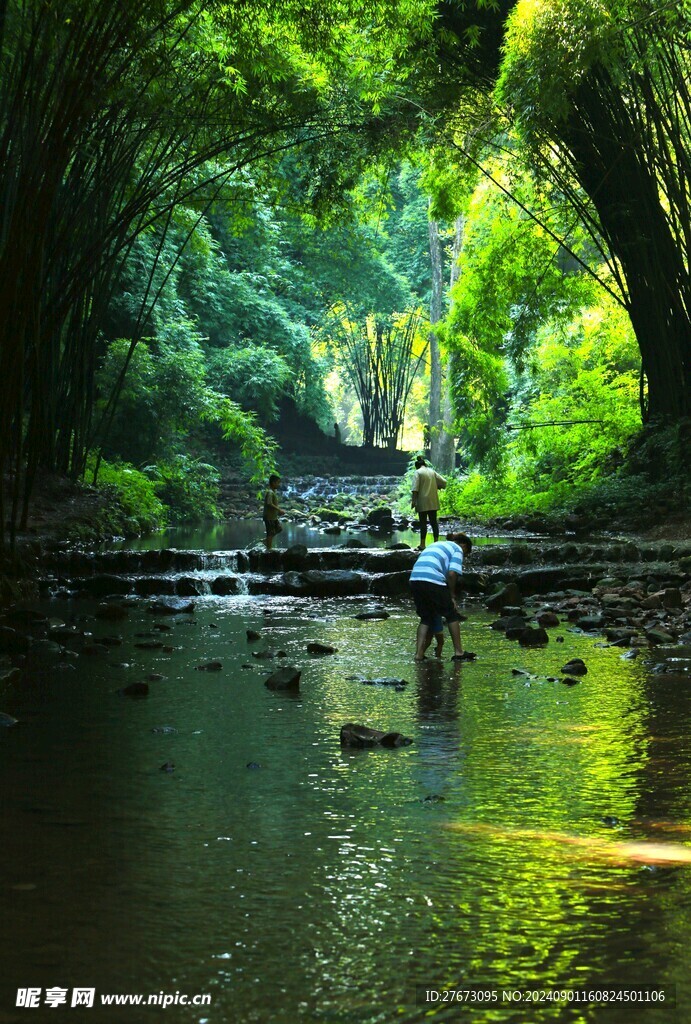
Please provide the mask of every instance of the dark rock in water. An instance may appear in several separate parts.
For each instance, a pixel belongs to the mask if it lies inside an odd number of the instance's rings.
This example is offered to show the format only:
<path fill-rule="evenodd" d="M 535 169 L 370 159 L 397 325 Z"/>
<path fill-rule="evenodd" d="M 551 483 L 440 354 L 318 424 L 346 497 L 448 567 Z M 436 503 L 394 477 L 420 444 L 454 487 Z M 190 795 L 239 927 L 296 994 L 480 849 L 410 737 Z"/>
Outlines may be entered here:
<path fill-rule="evenodd" d="M 124 696 L 133 697 L 143 697 L 149 694 L 149 687 L 147 683 L 141 682 L 135 682 L 121 689 L 119 693 Z"/>
<path fill-rule="evenodd" d="M 18 720 L 12 716 L 6 713 L 0 712 L 0 727 L 4 727 L 9 728 L 14 726 L 18 724 Z"/>
<path fill-rule="evenodd" d="M 261 660 L 269 660 L 274 658 L 278 655 L 275 651 L 271 650 L 267 650 L 263 651 L 252 651 L 252 657 Z"/>
<path fill-rule="evenodd" d="M 555 642 L 558 643 L 564 643 L 564 637 L 560 635 L 555 638 Z"/>
<path fill-rule="evenodd" d="M 308 643 L 306 648 L 308 653 L 315 655 L 328 655 L 336 653 L 338 649 L 328 644 L 313 641 Z"/>
<path fill-rule="evenodd" d="M 378 576 L 372 580 L 370 587 L 371 594 L 380 597 L 387 597 L 401 595 L 409 593 L 409 588 L 410 570 L 386 573 Z"/>
<path fill-rule="evenodd" d="M 341 526 L 332 526 L 322 529 L 324 530 L 320 531 L 326 535 L 340 535 L 342 531 Z"/>
<path fill-rule="evenodd" d="M 146 677 L 147 681 L 152 681 L 152 682 L 164 680 L 166 678 L 163 674 L 155 672 L 151 672 Z"/>
<path fill-rule="evenodd" d="M 361 549 L 366 548 L 367 545 L 359 539 L 349 539 L 344 543 L 343 547 L 349 549 Z"/>
<path fill-rule="evenodd" d="M 614 816 L 609 815 L 605 815 L 600 819 L 602 823 L 609 827 L 618 827 L 620 823 L 618 818 Z"/>
<path fill-rule="evenodd" d="M 177 734 L 178 730 L 174 727 L 166 725 L 162 726 L 153 727 L 150 731 L 154 734 L 165 735 L 170 735 Z"/>
<path fill-rule="evenodd" d="M 20 679 L 22 674 L 19 668 L 16 667 L 0 673 L 0 685 L 9 684 L 16 682 Z"/>
<path fill-rule="evenodd" d="M 356 619 L 365 621 L 370 620 L 384 620 L 390 618 L 390 613 L 382 610 L 369 611 L 361 612 L 352 617 Z"/>
<path fill-rule="evenodd" d="M 378 747 L 393 748 L 412 745 L 413 740 L 397 732 L 386 732 L 369 728 L 365 726 L 352 723 L 348 723 L 341 728 L 340 735 L 340 743 L 342 747 L 361 749 Z"/>
<path fill-rule="evenodd" d="M 261 764 L 257 762 L 253 761 L 252 761 L 248 763 L 247 762 L 246 768 L 252 770 L 257 770 L 262 768 Z"/>
<path fill-rule="evenodd" d="M 368 585 L 368 578 L 360 573 L 348 570 L 325 571 L 321 570 L 309 570 L 305 572 L 287 572 L 281 575 L 259 583 L 260 592 L 282 595 L 323 597 L 338 596 L 347 596 L 366 592 Z M 254 590 L 254 583 L 250 584 L 250 592 Z"/>
<path fill-rule="evenodd" d="M 144 640 L 134 644 L 135 648 L 143 650 L 155 650 L 162 649 L 164 646 L 163 642 L 159 640 Z"/>
<path fill-rule="evenodd" d="M 160 632 L 169 632 L 173 629 L 169 624 L 165 623 L 154 623 L 153 626 L 153 630 Z"/>
<path fill-rule="evenodd" d="M 17 654 L 26 652 L 30 644 L 30 638 L 10 627 L 0 626 L 0 651 L 9 654 Z"/>
<path fill-rule="evenodd" d="M 578 685 L 579 680 L 570 677 L 566 677 L 560 680 L 564 685 L 571 686 Z"/>
<path fill-rule="evenodd" d="M 539 627 L 534 629 L 530 628 L 524 629 L 518 638 L 520 646 L 539 646 L 549 642 L 549 637 L 544 628 Z"/>
<path fill-rule="evenodd" d="M 386 506 L 382 506 L 372 509 L 366 516 L 366 523 L 373 525 L 383 525 L 387 526 L 393 523 L 393 517 L 391 508 Z"/>
<path fill-rule="evenodd" d="M 367 678 L 356 677 L 362 684 L 370 686 L 379 686 L 390 687 L 398 691 L 403 690 L 408 684 L 407 680 L 397 678 L 387 677 L 369 679 Z"/>
<path fill-rule="evenodd" d="M 240 593 L 241 586 L 239 578 L 235 575 L 229 573 L 217 577 L 212 581 L 210 587 L 212 594 L 219 596 L 224 596 L 235 595 Z"/>
<path fill-rule="evenodd" d="M 561 668 L 562 672 L 568 675 L 583 675 L 587 674 L 587 668 L 583 660 L 579 658 L 573 658 L 566 665 Z"/>
<path fill-rule="evenodd" d="M 22 629 L 29 629 L 47 622 L 47 615 L 27 608 L 14 607 L 7 610 L 4 615 L 5 621 L 12 626 Z"/>
<path fill-rule="evenodd" d="M 107 636 L 103 636 L 98 638 L 98 643 L 108 647 L 113 647 L 122 645 L 123 641 L 122 636 L 109 635 Z"/>
<path fill-rule="evenodd" d="M 594 631 L 603 629 L 606 624 L 605 616 L 596 614 L 594 615 L 581 617 L 578 622 L 579 627 L 585 631 Z"/>
<path fill-rule="evenodd" d="M 526 670 L 513 668 L 511 671 L 513 675 L 518 675 L 527 677 L 531 678 L 531 673 Z"/>
<path fill-rule="evenodd" d="M 164 764 L 160 766 L 160 770 L 168 773 L 172 773 L 175 769 L 175 764 L 169 761 L 164 763 Z"/>
<path fill-rule="evenodd" d="M 519 587 L 516 583 L 511 582 L 507 584 L 499 591 L 488 598 L 485 603 L 488 610 L 495 611 L 501 610 L 504 606 L 521 605 L 522 597 Z"/>
<path fill-rule="evenodd" d="M 221 662 L 217 660 L 214 660 L 204 664 L 196 666 L 196 671 L 207 671 L 212 672 L 221 671 L 223 666 Z"/>
<path fill-rule="evenodd" d="M 103 655 L 109 653 L 109 650 L 107 646 L 96 642 L 84 644 L 82 648 L 82 654 L 89 656 L 94 656 Z"/>
<path fill-rule="evenodd" d="M 168 601 L 164 602 L 158 601 L 149 606 L 148 613 L 158 615 L 183 614 L 189 614 L 193 612 L 195 607 L 194 602 L 172 601 Z"/>
<path fill-rule="evenodd" d="M 489 623 L 489 629 L 498 631 L 500 633 L 506 633 L 510 630 L 516 630 L 520 631 L 526 629 L 527 624 L 523 615 L 502 615 L 502 618 L 496 618 L 493 623 Z M 518 633 L 515 637 L 509 637 L 509 639 L 517 639 Z"/>
<path fill-rule="evenodd" d="M 674 643 L 675 638 L 668 632 L 660 628 L 653 628 L 645 630 L 645 637 L 651 645 L 667 644 Z"/>
<path fill-rule="evenodd" d="M 287 690 L 295 692 L 299 689 L 299 684 L 302 671 L 293 666 L 286 666 L 273 673 L 265 682 L 265 686 L 274 691 Z"/>
<path fill-rule="evenodd" d="M 252 629 L 246 629 L 247 642 L 253 642 L 259 640 L 261 636 L 260 632 Z"/>
<path fill-rule="evenodd" d="M 205 581 L 194 577 L 181 577 L 176 581 L 175 588 L 175 594 L 182 596 L 200 596 L 208 592 Z"/>
<path fill-rule="evenodd" d="M 150 577 L 147 576 L 134 579 L 134 589 L 137 594 L 141 596 L 151 596 L 174 595 L 176 591 L 176 580 L 172 577 Z"/>
<path fill-rule="evenodd" d="M 560 622 L 559 616 L 554 611 L 542 611 L 537 616 L 537 623 L 544 628 L 558 626 Z"/>
<path fill-rule="evenodd" d="M 424 797 L 422 801 L 424 803 L 433 803 L 444 802 L 446 798 L 438 794 L 431 794 Z"/>

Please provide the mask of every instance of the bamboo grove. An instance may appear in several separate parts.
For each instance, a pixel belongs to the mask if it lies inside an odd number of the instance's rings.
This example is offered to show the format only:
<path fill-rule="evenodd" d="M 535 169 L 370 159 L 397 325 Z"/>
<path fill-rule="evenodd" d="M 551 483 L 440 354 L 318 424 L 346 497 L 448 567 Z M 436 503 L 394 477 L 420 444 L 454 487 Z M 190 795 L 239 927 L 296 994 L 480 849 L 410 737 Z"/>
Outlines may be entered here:
<path fill-rule="evenodd" d="M 257 164 L 299 143 L 305 149 L 347 130 L 365 117 L 345 89 L 335 96 L 322 67 L 309 65 L 297 42 L 301 33 L 310 33 L 315 49 L 329 36 L 328 18 L 305 18 L 301 3 L 285 3 L 279 17 L 270 4 L 236 3 L 230 6 L 207 0 L 166 0 L 142 6 L 129 0 L 71 0 L 59 3 L 5 1 L 0 8 L 0 165 L 0 471 L 11 486 L 2 488 L 2 537 L 25 525 L 36 474 L 52 471 L 78 477 L 109 416 L 94 423 L 94 372 L 100 357 L 99 326 L 121 269 L 137 237 L 156 228 L 162 240 L 174 206 L 183 202 L 205 212 L 239 168 Z M 132 346 L 146 333 L 147 319 L 158 296 L 151 277 Z M 350 4 L 336 4 L 346 23 Z"/>

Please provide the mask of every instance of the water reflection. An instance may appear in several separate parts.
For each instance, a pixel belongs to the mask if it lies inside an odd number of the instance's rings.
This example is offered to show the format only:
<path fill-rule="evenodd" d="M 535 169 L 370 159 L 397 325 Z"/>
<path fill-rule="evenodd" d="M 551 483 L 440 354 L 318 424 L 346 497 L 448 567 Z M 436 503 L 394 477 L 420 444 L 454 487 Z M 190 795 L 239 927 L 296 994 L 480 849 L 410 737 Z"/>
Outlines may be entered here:
<path fill-rule="evenodd" d="M 261 598 L 201 599 L 194 618 L 171 622 L 171 652 L 135 649 L 144 616 L 134 609 L 113 657 L 76 659 L 72 670 L 35 671 L 19 685 L 5 683 L 0 707 L 23 722 L 0 736 L 0 758 L 5 786 L 0 872 L 4 880 L 1 940 L 4 986 L 0 1008 L 10 1022 L 19 985 L 95 985 L 100 992 L 212 992 L 214 1004 L 202 1014 L 170 1006 L 167 1021 L 258 1022 L 458 1020 L 458 1008 L 415 1006 L 415 986 L 573 987 L 681 983 L 688 974 L 689 868 L 601 855 L 604 848 L 644 841 L 688 843 L 691 695 L 647 674 L 644 661 L 622 662 L 617 649 L 598 649 L 583 635 L 567 633 L 565 645 L 523 651 L 487 628 L 491 617 L 470 607 L 463 636 L 479 660 L 469 664 L 412 662 L 416 618 L 410 606 L 393 604 L 389 621 L 358 621 L 361 598 L 320 603 Z M 276 662 L 253 660 L 244 634 L 247 627 L 261 629 L 263 646 L 282 650 L 303 670 L 300 698 L 289 699 L 262 684 Z M 338 743 L 339 727 L 348 720 L 412 735 L 414 746 L 391 751 L 342 752 Z M 474 1010 L 480 1021 L 599 1020 L 602 1008 L 543 1006 Z M 551 681 L 568 654 L 585 658 L 590 673 L 573 689 Z M 161 674 L 144 701 L 122 699 L 117 689 L 154 671 Z M 90 613 L 88 605 L 52 603 L 49 612 L 68 621 Z M 339 653 L 326 659 L 305 656 L 309 639 L 332 643 Z M 366 686 L 353 677 L 402 677 L 406 689 Z M 671 1020 L 669 1013 L 646 1004 L 635 1011 L 636 1021 Z M 631 1020 L 629 1005 L 609 1006 L 606 1020 Z M 91 1010 L 95 1021 L 125 1020 L 124 1012 Z M 196 666 L 217 657 L 224 667 L 219 673 L 196 672 Z M 89 619 L 96 638 L 113 626 Z M 689 1013 L 680 985 L 680 1020 Z M 160 725 L 174 726 L 176 733 L 151 732 Z M 128 1009 L 126 1020 L 150 1019 Z M 535 677 L 511 675 L 517 666 Z"/>
<path fill-rule="evenodd" d="M 180 525 L 155 534 L 115 541 L 109 546 L 133 550 L 155 550 L 170 548 L 215 551 L 242 550 L 264 542 L 265 530 L 261 520 L 243 520 L 213 521 Z M 274 540 L 274 548 L 279 549 L 298 544 L 311 548 L 336 547 L 352 542 L 358 542 L 366 547 L 385 548 L 393 544 L 403 543 L 415 548 L 419 543 L 419 533 L 413 529 L 388 532 L 363 528 L 351 528 L 317 527 L 301 523 L 283 522 L 283 532 Z M 475 542 L 479 544 L 500 544 L 517 543 L 517 537 L 478 537 Z"/>

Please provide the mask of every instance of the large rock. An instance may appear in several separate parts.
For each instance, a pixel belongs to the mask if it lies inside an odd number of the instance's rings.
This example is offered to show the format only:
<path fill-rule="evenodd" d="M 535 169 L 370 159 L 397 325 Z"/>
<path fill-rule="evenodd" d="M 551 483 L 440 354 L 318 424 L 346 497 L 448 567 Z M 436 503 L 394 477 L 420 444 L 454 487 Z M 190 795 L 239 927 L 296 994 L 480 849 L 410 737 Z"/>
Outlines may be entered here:
<path fill-rule="evenodd" d="M 265 686 L 274 691 L 288 691 L 295 692 L 299 690 L 299 684 L 301 675 L 301 671 L 294 666 L 285 666 L 275 672 L 265 680 Z"/>
<path fill-rule="evenodd" d="M 359 573 L 348 570 L 335 570 L 331 571 L 312 570 L 305 572 L 289 572 L 264 580 L 251 580 L 250 592 L 282 595 L 315 597 L 348 596 L 367 592 L 369 582 L 367 577 Z"/>
<path fill-rule="evenodd" d="M 241 592 L 241 582 L 238 576 L 228 573 L 217 577 L 211 582 L 211 593 L 218 596 L 222 596 L 235 595 Z"/>
<path fill-rule="evenodd" d="M 380 506 L 367 513 L 366 522 L 371 525 L 384 526 L 389 526 L 393 524 L 393 516 L 391 508 L 387 506 Z"/>
<path fill-rule="evenodd" d="M 496 593 L 490 596 L 485 602 L 487 608 L 491 611 L 500 611 L 504 606 L 520 605 L 522 601 L 522 597 L 520 589 L 515 582 L 509 582 Z"/>
<path fill-rule="evenodd" d="M 340 730 L 340 743 L 342 747 L 359 749 L 380 747 L 393 748 L 412 745 L 413 740 L 397 732 L 386 732 L 369 728 L 365 726 L 347 722 Z"/>
<path fill-rule="evenodd" d="M 371 582 L 370 591 L 374 595 L 383 597 L 390 596 L 397 596 L 409 593 L 409 587 L 410 571 L 397 572 L 389 573 L 375 577 Z"/>
<path fill-rule="evenodd" d="M 521 646 L 540 646 L 549 642 L 549 636 L 544 628 L 540 627 L 536 628 L 525 628 L 517 638 Z"/>

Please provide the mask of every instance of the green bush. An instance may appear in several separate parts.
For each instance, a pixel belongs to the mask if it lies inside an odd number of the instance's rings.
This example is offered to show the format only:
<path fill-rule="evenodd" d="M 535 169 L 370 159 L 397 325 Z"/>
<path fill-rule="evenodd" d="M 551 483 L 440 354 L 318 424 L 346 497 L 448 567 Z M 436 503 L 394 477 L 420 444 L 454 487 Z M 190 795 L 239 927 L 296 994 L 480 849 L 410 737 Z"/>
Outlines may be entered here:
<path fill-rule="evenodd" d="M 145 471 L 151 479 L 161 500 L 168 506 L 170 519 L 177 521 L 187 521 L 208 518 L 221 518 L 217 504 L 219 492 L 220 474 L 215 467 L 184 454 L 179 454 L 169 460 L 154 466 L 147 467 Z"/>
<path fill-rule="evenodd" d="M 127 533 L 148 532 L 158 529 L 165 525 L 167 518 L 165 506 L 156 494 L 156 487 L 154 482 L 142 472 L 127 463 L 112 463 L 102 460 L 99 466 L 96 486 L 108 496 L 117 507 L 113 510 L 113 525 L 110 532 L 122 531 Z M 92 454 L 87 462 L 87 473 L 93 477 L 97 458 Z"/>

